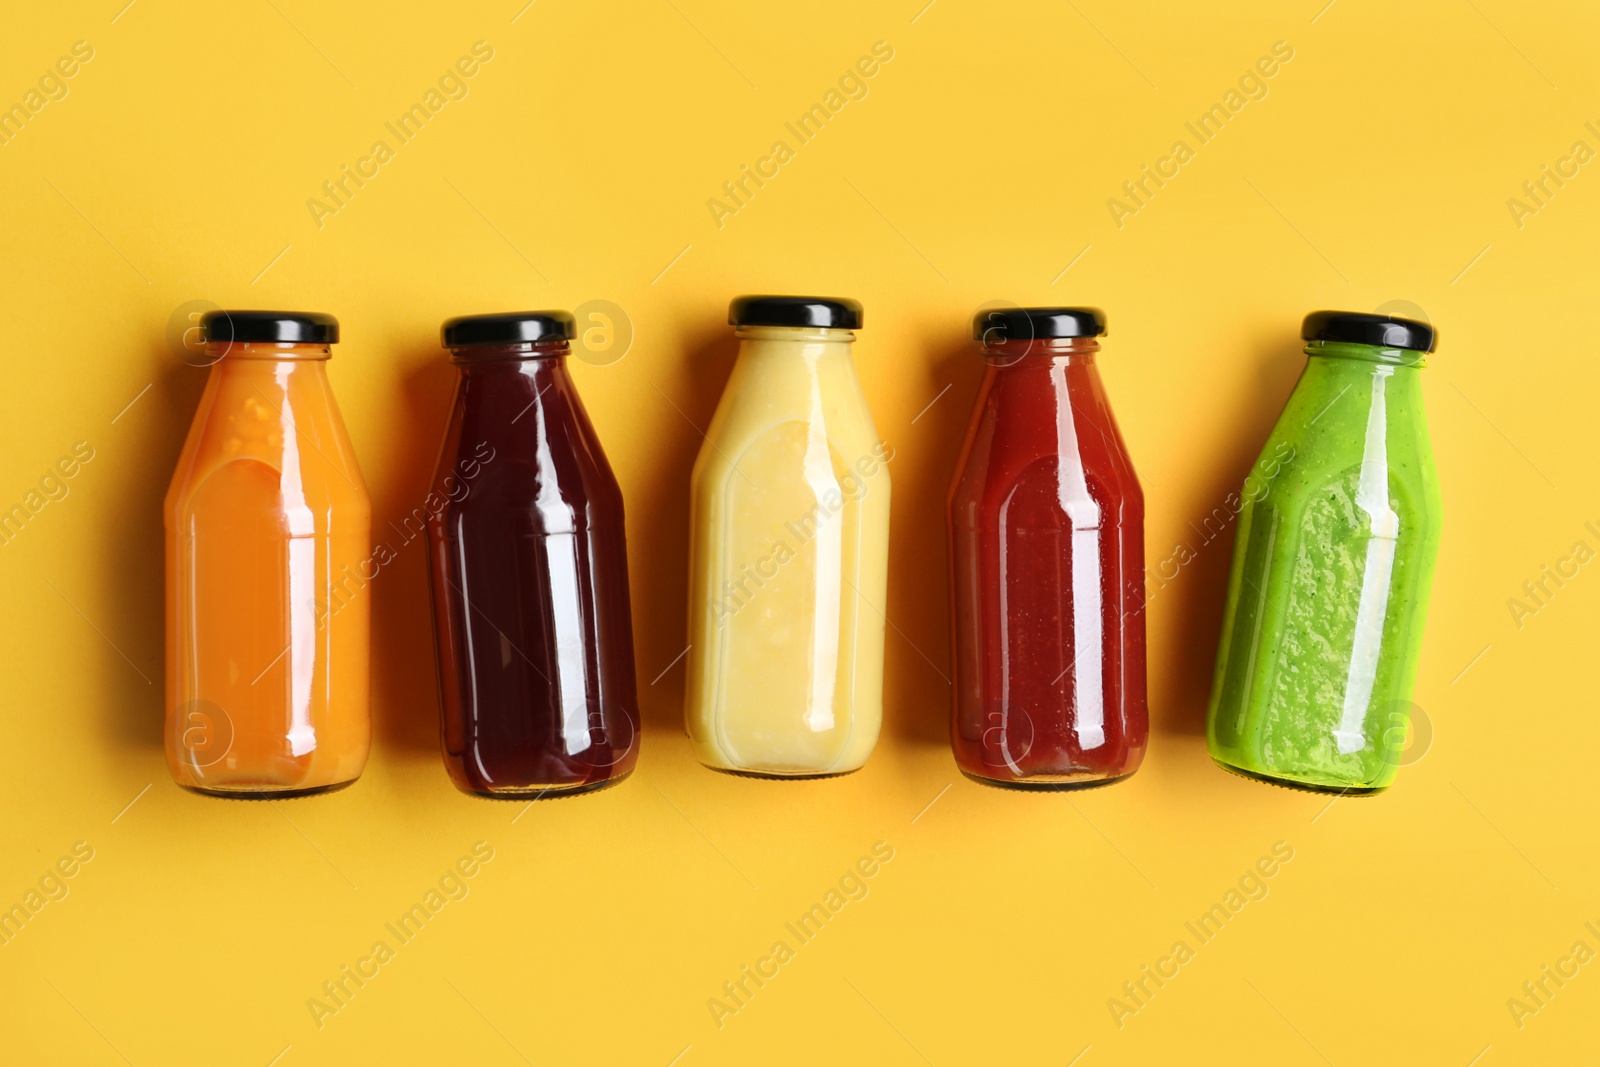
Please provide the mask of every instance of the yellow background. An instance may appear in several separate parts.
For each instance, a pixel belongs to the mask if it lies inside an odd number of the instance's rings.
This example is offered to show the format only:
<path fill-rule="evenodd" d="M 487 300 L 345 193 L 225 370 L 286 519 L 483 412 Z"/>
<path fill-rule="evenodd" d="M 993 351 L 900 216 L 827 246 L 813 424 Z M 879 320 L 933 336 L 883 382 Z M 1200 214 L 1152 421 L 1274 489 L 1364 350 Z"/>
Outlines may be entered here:
<path fill-rule="evenodd" d="M 0 39 L 0 104 L 19 100 L 80 39 L 95 56 L 1 153 L 0 503 L 9 508 L 78 440 L 96 457 L 0 554 L 6 742 L 0 760 L 0 905 L 20 900 L 77 840 L 95 856 L 0 954 L 0 1061 L 23 1064 L 675 1063 L 1112 1064 L 1183 1062 L 1542 1064 L 1591 1062 L 1600 1010 L 1600 964 L 1590 963 L 1519 1029 L 1506 1003 L 1599 926 L 1593 564 L 1518 626 L 1506 602 L 1583 540 L 1600 549 L 1592 325 L 1600 180 L 1587 166 L 1519 229 L 1506 203 L 1600 120 L 1593 5 L 1492 0 L 1181 3 L 814 2 L 790 7 L 703 0 L 331 4 L 294 0 L 8 4 Z M 374 757 L 357 787 L 331 797 L 264 805 L 202 799 L 171 785 L 161 755 L 161 498 L 204 380 L 165 343 L 168 315 L 187 301 L 332 311 L 345 328 L 330 373 L 383 524 L 424 494 L 452 383 L 436 337 L 445 316 L 594 300 L 626 308 L 637 338 L 619 363 L 574 369 L 627 497 L 644 739 L 639 771 L 620 789 L 528 808 L 459 795 L 440 767 L 424 557 L 412 547 L 374 582 Z M 1146 490 L 1152 566 L 1240 484 L 1301 367 L 1297 326 L 1305 311 L 1411 301 L 1442 329 L 1425 389 L 1448 515 L 1416 695 L 1434 737 L 1386 796 L 1336 802 L 1227 777 L 1207 760 L 1201 730 L 1231 538 L 1207 545 L 1150 604 L 1151 753 L 1136 779 L 1088 794 L 1016 795 L 961 780 L 949 753 L 943 496 L 980 372 L 966 333 L 973 308 L 988 300 L 1103 305 L 1112 324 L 1102 370 Z M 895 447 L 885 735 L 865 771 L 838 781 L 775 784 L 711 774 L 693 763 L 680 727 L 688 471 L 733 357 L 726 301 L 750 291 L 843 293 L 867 306 L 857 361 L 883 437 Z M 720 1030 L 706 1004 L 880 840 L 895 850 L 869 886 Z M 495 58 L 320 230 L 305 205 L 480 39 Z M 454 901 L 319 1030 L 306 1005 L 480 840 L 495 854 Z M 1120 230 L 1105 202 L 1162 155 L 1280 39 L 1295 57 Z M 784 129 L 880 39 L 895 55 L 812 143 L 797 147 Z M 1280 840 L 1295 854 L 1210 945 L 1184 931 Z M 796 158 L 719 230 L 705 202 L 782 137 Z M 1119 1030 L 1106 1003 L 1182 938 L 1197 955 Z"/>

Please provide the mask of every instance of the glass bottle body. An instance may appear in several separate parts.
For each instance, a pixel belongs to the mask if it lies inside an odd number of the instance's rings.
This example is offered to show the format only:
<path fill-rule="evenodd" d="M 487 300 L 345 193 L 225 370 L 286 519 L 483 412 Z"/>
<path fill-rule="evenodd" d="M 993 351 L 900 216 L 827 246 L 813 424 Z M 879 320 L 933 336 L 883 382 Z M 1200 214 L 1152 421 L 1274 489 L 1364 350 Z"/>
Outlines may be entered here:
<path fill-rule="evenodd" d="M 988 363 L 948 501 L 954 679 L 951 738 L 958 766 L 968 775 L 991 783 L 1026 788 L 1062 788 L 1095 784 L 1134 773 L 1142 760 L 1147 740 L 1142 493 L 1094 364 L 1099 343 L 1086 338 L 991 343 L 986 349 Z"/>
<path fill-rule="evenodd" d="M 1420 390 L 1421 352 L 1320 341 L 1307 346 L 1307 364 L 1261 454 L 1255 487 L 1245 486 L 1208 716 L 1208 751 L 1223 768 L 1274 783 L 1342 793 L 1377 793 L 1393 781 L 1404 744 L 1426 605 L 1439 540 L 1441 505 Z"/>
<path fill-rule="evenodd" d="M 622 494 L 566 366 L 568 345 L 559 343 L 476 346 L 455 351 L 459 378 L 426 512 L 442 708 L 441 743 L 445 765 L 458 788 L 479 795 L 516 798 L 588 791 L 626 778 L 636 764 L 639 734 Z"/>
<path fill-rule="evenodd" d="M 892 452 L 878 437 L 851 358 L 852 330 L 833 328 L 741 326 L 739 354 L 692 474 L 690 608 L 686 724 L 696 755 L 707 767 L 788 778 L 845 773 L 862 767 L 876 742 L 882 721 L 884 626 Z"/>
<path fill-rule="evenodd" d="M 327 345 L 237 343 L 214 348 L 215 362 L 164 503 L 167 619 L 166 754 L 176 782 L 197 791 L 228 796 L 291 796 L 334 789 L 353 782 L 363 770 L 370 748 L 370 501 L 326 376 Z"/>

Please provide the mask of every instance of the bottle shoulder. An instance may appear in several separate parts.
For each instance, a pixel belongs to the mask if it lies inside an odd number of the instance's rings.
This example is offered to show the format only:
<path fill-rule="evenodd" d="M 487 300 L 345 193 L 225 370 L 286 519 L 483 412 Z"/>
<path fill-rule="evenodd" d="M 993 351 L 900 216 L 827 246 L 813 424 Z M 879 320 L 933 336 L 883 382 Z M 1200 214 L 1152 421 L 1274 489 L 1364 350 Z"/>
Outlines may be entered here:
<path fill-rule="evenodd" d="M 269 401 L 246 394 L 230 405 L 225 390 L 211 404 L 202 403 L 163 502 L 168 527 L 194 529 L 197 524 L 211 526 L 233 522 L 274 522 L 290 536 L 370 529 L 371 499 L 352 448 L 335 409 L 306 406 L 274 408 Z"/>
<path fill-rule="evenodd" d="M 1142 509 L 1142 490 L 1127 449 L 1102 392 L 1085 384 L 1069 389 L 1067 375 L 1032 374 L 1033 380 L 1023 380 L 1017 370 L 990 371 L 977 401 L 950 494 L 951 506 L 999 508 L 1019 493 L 1061 500 L 1063 510 L 1074 495 L 1087 495 L 1116 513 L 1133 504 Z"/>
<path fill-rule="evenodd" d="M 348 533 L 364 536 L 370 531 L 372 507 L 364 486 L 352 484 L 339 486 L 334 478 L 295 468 L 292 462 L 279 466 L 253 455 L 216 459 L 202 455 L 188 472 L 173 481 L 164 503 L 164 519 L 168 530 L 190 534 L 235 532 L 252 535 L 269 534 L 282 537 L 323 536 Z"/>
<path fill-rule="evenodd" d="M 564 367 L 510 363 L 461 375 L 429 491 L 440 522 L 475 521 L 479 515 L 497 522 L 518 512 L 533 530 L 553 533 L 621 522 L 622 502 L 618 482 L 571 378 Z"/>
<path fill-rule="evenodd" d="M 798 355 L 768 353 L 754 357 L 744 352 L 738 357 L 717 405 L 706 436 L 717 448 L 736 448 L 766 434 L 779 425 L 796 422 L 814 426 L 822 436 L 844 443 L 860 439 L 877 439 L 873 417 L 854 365 L 847 352 L 835 352 L 813 359 Z"/>
<path fill-rule="evenodd" d="M 1142 524 L 1144 509 L 1143 490 L 1130 465 L 1114 461 L 1088 466 L 1066 459 L 1056 452 L 1043 452 L 1018 461 L 999 463 L 970 462 L 953 484 L 948 503 L 951 520 L 971 524 L 1027 525 L 1043 527 L 1089 529 L 1113 525 Z"/>
<path fill-rule="evenodd" d="M 1306 538 L 1325 541 L 1366 540 L 1379 536 L 1405 542 L 1436 543 L 1442 522 L 1442 500 L 1437 481 L 1432 475 L 1404 465 L 1346 463 L 1341 466 L 1295 456 L 1267 477 L 1259 465 L 1247 476 L 1237 496 L 1242 521 L 1247 525 L 1265 524 L 1285 535 L 1284 550 Z"/>

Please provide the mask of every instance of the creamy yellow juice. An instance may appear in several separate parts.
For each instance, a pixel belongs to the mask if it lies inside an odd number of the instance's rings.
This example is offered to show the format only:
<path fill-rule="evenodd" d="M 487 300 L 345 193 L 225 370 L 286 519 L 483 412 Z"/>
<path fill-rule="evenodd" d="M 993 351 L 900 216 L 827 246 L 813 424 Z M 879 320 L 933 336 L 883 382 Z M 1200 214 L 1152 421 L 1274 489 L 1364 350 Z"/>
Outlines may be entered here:
<path fill-rule="evenodd" d="M 694 468 L 692 479 L 690 611 L 686 724 L 698 759 L 712 768 L 778 776 L 838 774 L 863 766 L 881 729 L 891 451 L 879 440 L 852 362 L 850 329 L 742 325 L 739 356 Z"/>

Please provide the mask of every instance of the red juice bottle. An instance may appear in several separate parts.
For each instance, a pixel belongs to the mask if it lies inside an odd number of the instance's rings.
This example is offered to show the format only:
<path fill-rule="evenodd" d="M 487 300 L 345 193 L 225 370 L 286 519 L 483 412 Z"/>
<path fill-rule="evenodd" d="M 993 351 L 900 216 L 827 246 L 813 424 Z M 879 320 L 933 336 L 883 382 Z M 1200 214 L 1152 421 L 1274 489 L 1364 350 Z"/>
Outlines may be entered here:
<path fill-rule="evenodd" d="M 637 760 L 638 723 L 622 495 L 566 367 L 575 320 L 565 310 L 456 318 L 446 322 L 441 333 L 460 375 L 436 471 L 427 524 L 442 706 L 442 748 L 447 770 L 461 790 L 491 797 L 525 798 L 588 791 L 627 777 Z"/>
<path fill-rule="evenodd" d="M 962 773 L 988 783 L 1030 789 L 1056 789 L 1104 783 L 1134 773 L 1147 744 L 1142 493 L 1094 364 L 1106 326 L 1103 312 L 1093 308 L 1015 308 L 981 311 L 974 320 L 974 337 L 982 342 L 987 366 L 948 500 L 954 675 L 952 745 Z"/>

